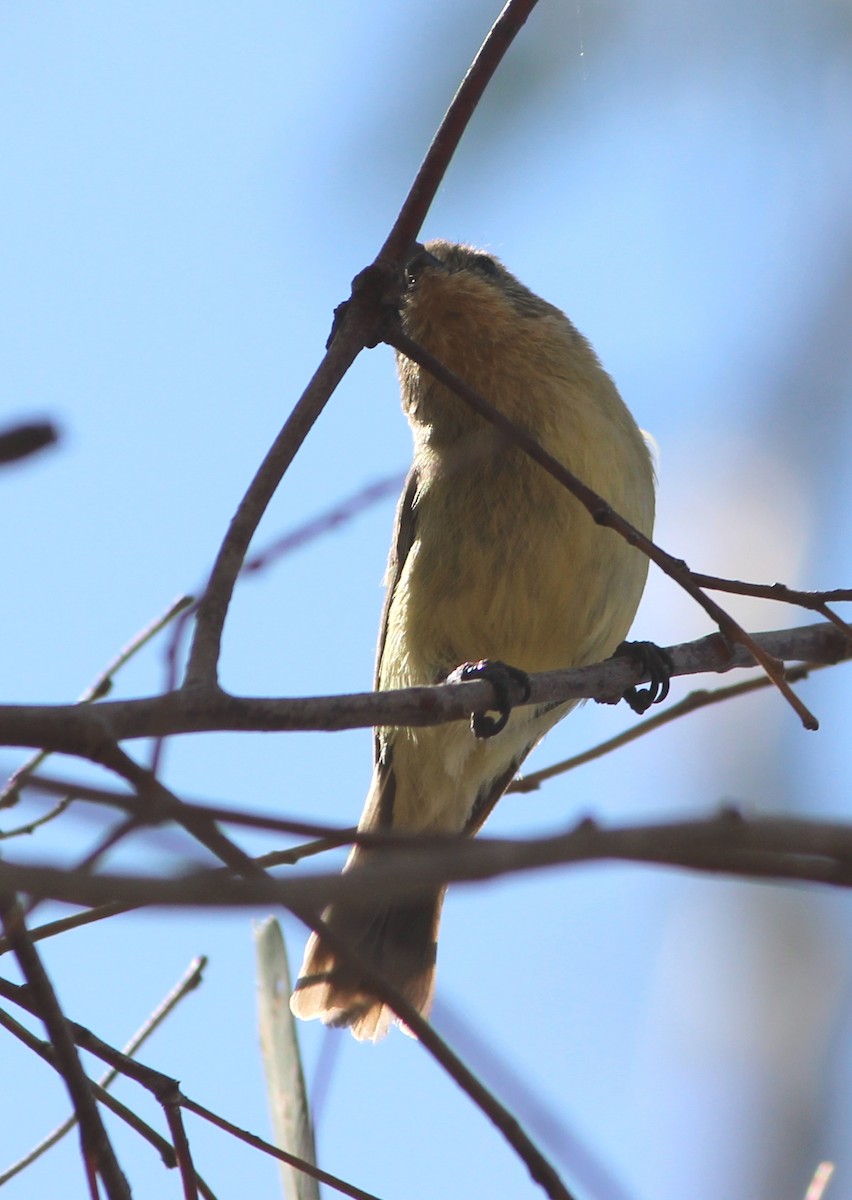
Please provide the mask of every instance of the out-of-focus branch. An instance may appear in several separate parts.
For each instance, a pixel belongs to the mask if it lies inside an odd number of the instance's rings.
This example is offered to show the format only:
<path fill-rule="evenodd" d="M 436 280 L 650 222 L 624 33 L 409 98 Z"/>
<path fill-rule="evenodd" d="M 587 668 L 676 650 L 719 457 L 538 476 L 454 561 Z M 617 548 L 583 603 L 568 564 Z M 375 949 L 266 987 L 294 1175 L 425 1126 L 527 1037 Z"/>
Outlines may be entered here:
<path fill-rule="evenodd" d="M 35 942 L 48 939 L 102 920 L 106 920 L 146 906 L 142 903 L 106 903 L 88 908 L 81 912 L 33 927 L 29 931 L 31 940 Z M 281 866 L 291 866 L 304 859 L 326 851 L 340 845 L 342 838 L 339 834 L 333 839 L 325 838 L 285 850 L 272 852 L 254 859 L 258 866 L 266 869 Z M 7 953 L 11 948 L 6 938 L 0 935 L 0 954 Z M 222 873 L 227 874 L 227 868 L 221 868 Z"/>
<path fill-rule="evenodd" d="M 193 597 L 184 595 L 172 603 L 165 612 L 152 621 L 128 642 L 85 690 L 76 702 L 81 705 L 93 703 L 104 698 L 111 690 L 115 674 L 166 627 L 173 619 L 188 608 L 193 602 Z M 16 802 L 21 783 L 48 757 L 48 752 L 42 750 L 35 754 L 14 772 L 0 791 L 0 808 L 12 805 Z M 66 806 L 59 805 L 51 816 L 59 816 Z"/>
<path fill-rule="evenodd" d="M 0 432 L 0 466 L 17 461 L 35 454 L 58 441 L 59 436 L 57 428 L 51 422 L 26 422 Z"/>
<path fill-rule="evenodd" d="M 378 895 L 399 900 L 447 882 L 479 881 L 521 872 L 595 861 L 615 861 L 667 866 L 746 878 L 804 881 L 852 888 L 852 824 L 747 815 L 727 810 L 711 818 L 604 829 L 588 819 L 559 835 L 527 840 L 452 837 L 423 839 L 411 834 L 410 848 L 393 848 L 371 856 L 369 865 L 346 873 L 277 878 L 264 874 L 240 878 L 214 870 L 167 878 L 114 873 L 78 874 L 49 865 L 0 863 L 0 888 L 16 888 L 31 895 L 77 904 L 93 905 L 108 902 L 170 906 L 227 908 L 283 905 L 298 913 L 321 910 L 327 903 L 368 904 Z"/>
<path fill-rule="evenodd" d="M 177 1161 L 172 1145 L 132 1111 L 94 1081 L 89 1081 L 97 1100 L 136 1131 L 156 1149 L 166 1167 L 172 1169 L 176 1167 Z M 0 1008 L 0 1025 L 60 1074 L 62 1073 L 51 1046 L 36 1036 L 8 1013 Z M 0 994 L 19 1003 L 22 990 L 0 978 Z"/>

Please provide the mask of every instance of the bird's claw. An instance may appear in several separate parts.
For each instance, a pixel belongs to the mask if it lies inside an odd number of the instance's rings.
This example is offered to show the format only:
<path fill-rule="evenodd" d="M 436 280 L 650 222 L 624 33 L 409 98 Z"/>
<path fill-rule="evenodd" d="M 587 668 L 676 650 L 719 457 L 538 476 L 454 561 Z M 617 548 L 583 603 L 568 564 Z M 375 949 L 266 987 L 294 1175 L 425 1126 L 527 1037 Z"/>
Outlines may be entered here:
<path fill-rule="evenodd" d="M 627 657 L 644 673 L 650 677 L 646 687 L 630 686 L 624 693 L 623 698 L 635 713 L 642 715 L 654 704 L 662 702 L 668 695 L 674 665 L 669 652 L 650 641 L 630 642 L 624 641 L 614 652 L 612 657 Z"/>
<path fill-rule="evenodd" d="M 465 682 L 483 678 L 490 682 L 496 694 L 497 702 L 493 709 L 500 714 L 495 718 L 484 712 L 471 713 L 471 731 L 480 739 L 490 738 L 503 731 L 508 721 L 514 704 L 523 703 L 529 698 L 531 689 L 529 679 L 526 672 L 497 660 L 484 659 L 477 662 L 460 664 L 448 677 L 447 682 Z"/>

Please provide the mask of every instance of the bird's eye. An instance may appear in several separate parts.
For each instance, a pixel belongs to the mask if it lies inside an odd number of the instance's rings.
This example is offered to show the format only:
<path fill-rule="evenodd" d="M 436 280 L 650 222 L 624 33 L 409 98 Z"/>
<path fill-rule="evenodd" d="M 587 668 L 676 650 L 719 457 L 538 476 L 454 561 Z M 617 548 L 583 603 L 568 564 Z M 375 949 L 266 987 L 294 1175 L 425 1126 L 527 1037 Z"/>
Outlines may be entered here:
<path fill-rule="evenodd" d="M 443 263 L 421 246 L 405 266 L 405 279 L 406 285 L 410 289 L 416 286 L 425 270 L 436 267 L 441 267 Z"/>

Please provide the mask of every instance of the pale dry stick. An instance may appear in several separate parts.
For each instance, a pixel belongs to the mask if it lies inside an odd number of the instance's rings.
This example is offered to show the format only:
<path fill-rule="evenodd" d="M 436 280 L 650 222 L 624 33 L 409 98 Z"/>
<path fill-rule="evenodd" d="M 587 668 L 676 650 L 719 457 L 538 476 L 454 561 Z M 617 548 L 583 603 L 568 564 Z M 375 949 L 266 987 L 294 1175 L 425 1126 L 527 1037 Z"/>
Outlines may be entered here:
<path fill-rule="evenodd" d="M 697 586 L 686 563 L 667 553 L 612 509 L 610 505 L 542 447 L 539 442 L 483 397 L 418 343 L 407 335 L 397 319 L 387 321 L 384 340 L 409 359 L 419 364 L 521 448 L 580 501 L 596 524 L 610 528 L 643 553 L 692 597 L 715 622 L 726 641 L 747 648 L 800 718 L 805 728 L 812 731 L 818 729 L 818 722 L 785 681 L 782 662 L 763 651 L 759 645 L 732 617 Z"/>
<path fill-rule="evenodd" d="M 773 683 L 766 675 L 718 689 L 696 689 L 679 701 L 651 717 L 643 720 L 619 734 L 566 759 L 534 772 L 517 777 L 506 790 L 506 794 L 531 792 L 539 789 L 543 783 L 611 753 L 682 717 L 723 702 L 769 688 Z M 788 681 L 792 683 L 805 679 L 813 672 L 824 669 L 831 664 L 804 664 L 806 665 L 789 669 L 786 674 Z"/>
<path fill-rule="evenodd" d="M 208 960 L 205 956 L 198 956 L 180 979 L 124 1047 L 122 1053 L 132 1058 L 136 1052 L 189 992 L 198 987 Z M 27 1167 L 60 1141 L 78 1122 L 73 1114 L 48 1134 L 24 1156 L 0 1174 L 0 1187 Z M 108 1090 L 120 1073 L 112 1067 L 96 1082 L 99 1089 Z"/>
<path fill-rule="evenodd" d="M 823 1200 L 827 1189 L 835 1170 L 835 1163 L 827 1161 L 819 1163 L 807 1191 L 804 1200 Z"/>
<path fill-rule="evenodd" d="M 184 687 L 215 689 L 218 685 L 218 665 L 223 629 L 234 588 L 255 530 L 283 476 L 337 385 L 363 348 L 376 345 L 386 311 L 399 305 L 402 282 L 402 268 L 459 142 L 484 91 L 512 41 L 535 6 L 537 0 L 508 0 L 451 102 L 389 234 L 374 263 L 354 278 L 351 299 L 337 308 L 335 325 L 325 356 L 262 463 L 238 507 L 221 546 L 199 606 Z"/>
<path fill-rule="evenodd" d="M 152 621 L 126 644 L 109 664 L 97 676 L 76 701 L 77 706 L 91 704 L 107 695 L 111 688 L 114 675 L 169 624 L 173 619 L 193 603 L 193 597 L 185 595 L 174 601 L 164 613 Z M 21 785 L 49 756 L 49 751 L 39 751 L 17 769 L 0 791 L 0 808 L 14 804 Z M 65 809 L 59 804 L 52 815 L 57 816 Z M 41 823 L 48 819 L 49 815 Z"/>
<path fill-rule="evenodd" d="M 109 1200 L 130 1200 L 130 1190 L 102 1121 L 89 1081 L 82 1067 L 64 1014 L 39 956 L 28 935 L 21 908 L 14 894 L 0 892 L 0 908 L 5 932 L 35 1002 L 35 1013 L 44 1025 L 63 1079 L 79 1121 L 82 1154 L 93 1198 L 97 1200 L 96 1175 L 101 1175 Z"/>
<path fill-rule="evenodd" d="M 301 1159 L 317 1164 L 314 1134 L 294 1017 L 287 1003 L 293 988 L 286 947 L 278 920 L 271 915 L 255 927 L 255 948 L 258 1018 L 258 1027 L 268 1103 L 276 1144 Z M 319 1200 L 319 1189 L 315 1178 L 282 1163 L 280 1169 L 285 1200 Z"/>

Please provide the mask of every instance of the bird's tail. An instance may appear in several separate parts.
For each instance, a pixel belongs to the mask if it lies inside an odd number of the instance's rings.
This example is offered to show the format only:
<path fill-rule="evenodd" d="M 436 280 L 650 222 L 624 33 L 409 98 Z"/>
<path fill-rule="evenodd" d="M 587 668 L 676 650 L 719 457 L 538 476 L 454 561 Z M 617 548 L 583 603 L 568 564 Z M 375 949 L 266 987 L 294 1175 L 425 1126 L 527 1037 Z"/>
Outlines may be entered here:
<path fill-rule="evenodd" d="M 380 901 L 360 906 L 332 905 L 323 913 L 323 920 L 336 935 L 345 940 L 355 953 L 399 992 L 424 1016 L 428 1015 L 433 1000 L 437 936 L 445 888 L 422 895 L 400 901 Z M 356 1039 L 376 1041 L 384 1036 L 395 1014 L 359 979 L 357 971 L 341 962 L 316 933 L 308 941 L 303 962 L 290 1004 L 293 1014 L 302 1019 L 320 1018 L 327 1025 L 350 1028 Z"/>

